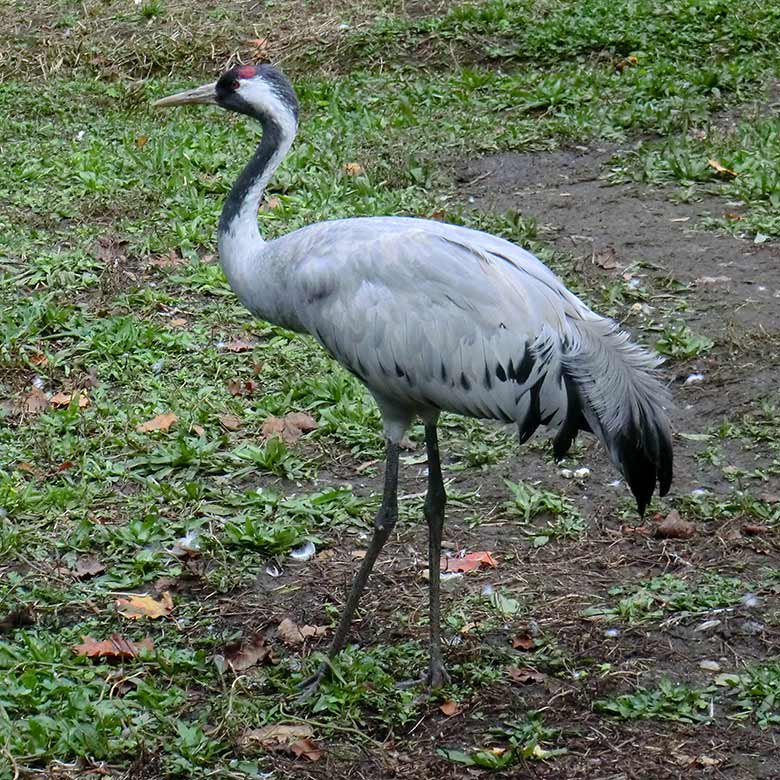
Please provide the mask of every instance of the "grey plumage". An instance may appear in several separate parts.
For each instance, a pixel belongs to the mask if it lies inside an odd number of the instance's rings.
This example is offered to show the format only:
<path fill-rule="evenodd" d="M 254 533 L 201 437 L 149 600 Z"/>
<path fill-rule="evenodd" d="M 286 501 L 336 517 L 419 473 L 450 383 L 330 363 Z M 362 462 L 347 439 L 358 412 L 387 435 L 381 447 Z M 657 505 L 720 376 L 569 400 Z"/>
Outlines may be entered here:
<path fill-rule="evenodd" d="M 591 431 L 600 439 L 633 492 L 641 513 L 658 485 L 661 495 L 668 491 L 672 475 L 671 433 L 664 408 L 669 397 L 656 375 L 657 359 L 631 342 L 615 323 L 594 313 L 533 255 L 506 240 L 475 230 L 428 220 L 392 217 L 357 218 L 318 223 L 265 243 L 259 233 L 256 211 L 266 184 L 291 146 L 297 127 L 297 100 L 285 76 L 271 66 L 246 66 L 228 71 L 218 82 L 163 99 L 157 104 L 212 103 L 256 118 L 263 126 L 262 142 L 234 185 L 221 213 L 219 232 L 220 261 L 231 286 L 246 307 L 258 317 L 313 336 L 336 359 L 364 383 L 381 409 L 387 446 L 385 487 L 372 541 L 349 596 L 329 652 L 332 660 L 346 639 L 354 610 L 372 567 L 397 518 L 398 445 L 415 416 L 424 421 L 429 470 L 424 514 L 429 527 L 431 663 L 426 680 L 434 687 L 446 681 L 439 641 L 439 558 L 446 495 L 441 474 L 436 425 L 441 410 L 516 423 L 521 444 L 542 424 L 554 430 L 554 455 L 562 458 L 580 430 Z M 305 685 L 312 694 L 329 667 L 326 663 Z"/>

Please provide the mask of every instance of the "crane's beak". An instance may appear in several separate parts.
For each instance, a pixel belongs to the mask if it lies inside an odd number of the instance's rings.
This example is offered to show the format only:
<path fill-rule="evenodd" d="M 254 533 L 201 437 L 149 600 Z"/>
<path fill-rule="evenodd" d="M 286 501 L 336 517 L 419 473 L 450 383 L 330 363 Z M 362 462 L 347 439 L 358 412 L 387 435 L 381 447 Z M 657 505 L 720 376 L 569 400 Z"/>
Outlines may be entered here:
<path fill-rule="evenodd" d="M 211 83 L 202 86 L 159 99 L 152 104 L 154 107 L 165 107 L 190 104 L 211 104 L 216 103 L 216 83 Z"/>

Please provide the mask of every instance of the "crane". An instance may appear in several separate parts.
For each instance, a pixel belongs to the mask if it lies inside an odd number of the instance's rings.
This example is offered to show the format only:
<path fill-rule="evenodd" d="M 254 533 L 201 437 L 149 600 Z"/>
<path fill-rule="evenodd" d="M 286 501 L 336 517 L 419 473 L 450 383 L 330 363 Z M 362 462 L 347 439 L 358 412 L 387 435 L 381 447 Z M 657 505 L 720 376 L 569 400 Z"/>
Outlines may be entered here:
<path fill-rule="evenodd" d="M 521 445 L 542 425 L 554 429 L 553 450 L 557 459 L 564 456 L 580 430 L 596 435 L 625 479 L 642 514 L 658 485 L 660 496 L 668 492 L 672 478 L 671 430 L 665 408 L 669 395 L 657 375 L 658 358 L 631 342 L 614 322 L 593 312 L 533 255 L 513 243 L 487 233 L 437 221 L 405 217 L 350 218 L 314 223 L 270 241 L 263 241 L 256 218 L 264 189 L 293 143 L 298 124 L 298 101 L 289 80 L 275 66 L 265 64 L 234 66 L 211 83 L 157 100 L 156 107 L 209 103 L 250 117 L 262 124 L 262 139 L 227 196 L 218 223 L 219 260 L 232 290 L 252 315 L 293 331 L 310 334 L 336 360 L 364 384 L 380 409 L 386 446 L 384 488 L 370 543 L 349 592 L 326 659 L 301 686 L 303 698 L 314 693 L 345 643 L 357 604 L 376 560 L 396 524 L 400 442 L 415 418 L 424 423 L 428 470 L 424 515 L 428 528 L 430 663 L 422 681 L 432 690 L 450 681 L 442 660 L 440 628 L 440 558 L 446 499 L 437 434 L 437 421 L 442 411 L 516 424 Z"/>

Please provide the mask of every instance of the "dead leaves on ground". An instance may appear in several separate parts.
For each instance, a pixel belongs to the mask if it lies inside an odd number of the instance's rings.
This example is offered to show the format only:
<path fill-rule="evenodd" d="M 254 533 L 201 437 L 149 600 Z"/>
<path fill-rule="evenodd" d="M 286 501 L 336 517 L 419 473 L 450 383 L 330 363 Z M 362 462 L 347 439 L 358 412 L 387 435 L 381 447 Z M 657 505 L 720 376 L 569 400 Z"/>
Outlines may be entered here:
<path fill-rule="evenodd" d="M 77 579 L 85 579 L 97 576 L 106 571 L 106 566 L 93 556 L 83 556 L 77 559 L 71 570 L 73 576 Z"/>
<path fill-rule="evenodd" d="M 442 572 L 467 573 L 478 569 L 481 567 L 497 567 L 497 562 L 490 552 L 484 551 L 468 553 L 459 556 L 451 557 L 442 557 L 440 561 L 440 568 Z"/>
<path fill-rule="evenodd" d="M 218 415 L 217 418 L 221 425 L 228 431 L 235 431 L 239 430 L 242 424 L 241 419 L 234 415 L 226 414 L 222 415 Z"/>
<path fill-rule="evenodd" d="M 289 618 L 285 618 L 277 628 L 277 633 L 285 644 L 290 645 L 302 644 L 306 639 L 324 636 L 328 630 L 327 626 L 298 625 Z"/>
<path fill-rule="evenodd" d="M 73 401 L 77 400 L 78 408 L 85 408 L 91 403 L 89 398 L 84 390 L 74 390 L 70 392 L 58 392 L 54 394 L 48 399 L 50 405 L 56 408 L 66 407 L 70 406 Z"/>
<path fill-rule="evenodd" d="M 506 674 L 513 683 L 522 684 L 524 685 L 544 682 L 545 676 L 544 674 L 530 667 L 510 667 L 506 669 Z"/>
<path fill-rule="evenodd" d="M 119 614 L 128 619 L 136 620 L 145 617 L 156 619 L 169 616 L 173 608 L 173 602 L 169 591 L 164 591 L 159 600 L 147 595 L 133 595 L 126 599 L 122 598 L 116 600 L 116 607 Z"/>
<path fill-rule="evenodd" d="M 439 708 L 440 710 L 445 716 L 450 717 L 456 716 L 462 712 L 461 706 L 456 702 L 452 700 L 449 700 L 442 703 Z"/>
<path fill-rule="evenodd" d="M 92 658 L 101 658 L 109 660 L 124 660 L 138 657 L 143 649 L 152 653 L 154 649 L 153 640 L 148 636 L 137 643 L 122 637 L 115 632 L 106 640 L 97 640 L 87 635 L 82 637 L 82 643 L 72 647 L 75 654 Z"/>
<path fill-rule="evenodd" d="M 313 762 L 318 761 L 322 755 L 322 750 L 312 740 L 314 733 L 311 727 L 305 724 L 272 724 L 256 729 L 249 729 L 241 734 L 240 743 L 244 750 L 260 747 L 269 751 L 282 751 L 291 753 L 297 757 L 301 757 Z"/>
<path fill-rule="evenodd" d="M 261 429 L 261 435 L 263 439 L 269 439 L 276 436 L 289 445 L 294 443 L 305 433 L 316 429 L 318 424 L 311 415 L 301 412 L 292 412 L 281 418 L 270 416 L 266 418 Z"/>
<path fill-rule="evenodd" d="M 223 655 L 224 661 L 236 672 L 244 671 L 258 664 L 269 663 L 273 661 L 271 648 L 261 636 L 255 636 L 236 644 L 229 646 Z"/>
<path fill-rule="evenodd" d="M 718 160 L 714 159 L 709 159 L 707 162 L 710 167 L 713 168 L 718 175 L 725 178 L 735 178 L 738 174 L 734 171 L 722 165 Z"/>
<path fill-rule="evenodd" d="M 655 530 L 655 536 L 659 538 L 668 539 L 690 539 L 694 534 L 696 529 L 694 524 L 682 519 L 677 510 L 672 510 L 659 524 Z"/>
<path fill-rule="evenodd" d="M 145 433 L 158 431 L 165 432 L 169 430 L 178 420 L 177 414 L 171 413 L 165 413 L 156 416 L 146 422 L 140 423 L 136 426 L 136 431 L 140 433 Z"/>

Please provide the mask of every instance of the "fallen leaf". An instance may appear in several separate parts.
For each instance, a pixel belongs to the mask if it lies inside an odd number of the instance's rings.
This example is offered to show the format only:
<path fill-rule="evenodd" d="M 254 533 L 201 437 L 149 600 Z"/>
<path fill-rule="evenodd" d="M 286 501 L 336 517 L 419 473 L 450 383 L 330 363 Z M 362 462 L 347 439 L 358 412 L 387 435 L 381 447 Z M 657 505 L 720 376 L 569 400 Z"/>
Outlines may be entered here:
<path fill-rule="evenodd" d="M 293 412 L 286 415 L 282 418 L 268 416 L 262 425 L 261 432 L 262 438 L 267 439 L 276 436 L 280 438 L 287 444 L 294 444 L 302 434 L 315 429 L 319 426 L 312 416 L 302 412 Z"/>
<path fill-rule="evenodd" d="M 159 601 L 150 596 L 140 595 L 132 595 L 127 599 L 121 598 L 116 600 L 116 607 L 119 613 L 124 617 L 135 620 L 144 617 L 148 617 L 152 619 L 168 616 L 171 612 L 173 608 L 173 603 L 169 592 L 166 591 L 161 594 L 161 598 Z"/>
<path fill-rule="evenodd" d="M 44 366 L 48 364 L 48 359 L 45 354 L 39 353 L 33 353 L 29 358 L 31 364 L 37 366 Z"/>
<path fill-rule="evenodd" d="M 71 571 L 74 576 L 78 579 L 84 579 L 96 576 L 104 572 L 106 569 L 105 565 L 93 556 L 81 556 L 76 561 Z"/>
<path fill-rule="evenodd" d="M 240 429 L 242 422 L 238 416 L 226 414 L 224 415 L 218 415 L 218 419 L 221 425 L 226 429 L 230 431 L 236 431 Z"/>
<path fill-rule="evenodd" d="M 168 268 L 178 266 L 184 263 L 185 259 L 176 249 L 172 249 L 167 255 L 158 255 L 153 257 L 148 260 L 148 265 L 160 268 Z"/>
<path fill-rule="evenodd" d="M 592 256 L 592 262 L 601 268 L 607 270 L 613 270 L 619 267 L 619 263 L 617 257 L 617 253 L 614 247 L 609 246 L 598 252 L 594 252 Z"/>
<path fill-rule="evenodd" d="M 440 564 L 441 571 L 458 572 L 469 572 L 477 569 L 482 566 L 496 567 L 497 563 L 490 552 L 484 551 L 469 553 L 462 556 L 454 557 L 441 557 Z"/>
<path fill-rule="evenodd" d="M 135 643 L 114 632 L 109 639 L 97 640 L 88 635 L 82 637 L 82 644 L 74 645 L 72 649 L 78 655 L 94 658 L 125 659 L 135 658 L 139 656 L 141 650 L 153 651 L 154 647 L 153 640 L 148 636 L 139 642 Z"/>
<path fill-rule="evenodd" d="M 264 639 L 258 635 L 227 650 L 224 654 L 225 660 L 235 672 L 242 671 L 261 663 L 272 661 L 272 648 L 266 644 Z"/>
<path fill-rule="evenodd" d="M 246 381 L 234 380 L 228 382 L 227 387 L 228 391 L 234 396 L 248 396 L 254 393 L 258 386 L 257 382 L 251 379 Z"/>
<path fill-rule="evenodd" d="M 324 636 L 327 632 L 328 628 L 325 626 L 313 626 L 309 625 L 299 626 L 289 618 L 285 618 L 276 629 L 283 642 L 289 645 L 294 645 L 303 643 L 307 638 Z"/>
<path fill-rule="evenodd" d="M 142 135 L 135 138 L 135 143 L 138 148 L 143 148 L 147 144 L 149 139 L 147 136 Z"/>
<path fill-rule="evenodd" d="M 49 401 L 45 394 L 39 389 L 34 387 L 25 397 L 21 405 L 23 411 L 30 414 L 36 414 L 46 409 L 49 405 Z"/>
<path fill-rule="evenodd" d="M 272 196 L 262 203 L 260 207 L 260 211 L 270 211 L 276 208 L 282 204 L 281 199 L 275 196 Z"/>
<path fill-rule="evenodd" d="M 768 526 L 759 524 L 744 524 L 741 529 L 744 534 L 749 536 L 766 534 L 770 530 Z"/>
<path fill-rule="evenodd" d="M 736 177 L 738 174 L 734 171 L 725 167 L 717 160 L 713 159 L 708 159 L 708 165 L 714 169 L 718 175 L 726 177 Z"/>
<path fill-rule="evenodd" d="M 49 400 L 49 404 L 55 407 L 68 407 L 75 398 L 78 398 L 78 408 L 85 408 L 90 404 L 90 400 L 84 390 L 75 390 L 69 393 L 59 392 L 54 394 Z"/>
<path fill-rule="evenodd" d="M 251 351 L 255 345 L 242 339 L 237 339 L 224 344 L 224 349 L 231 352 L 238 353 Z"/>
<path fill-rule="evenodd" d="M 542 683 L 545 679 L 545 675 L 534 669 L 527 667 L 517 668 L 519 667 L 510 667 L 506 669 L 507 676 L 515 683 L 522 684 Z"/>
<path fill-rule="evenodd" d="M 309 738 L 298 740 L 289 746 L 290 751 L 297 757 L 303 757 L 310 761 L 315 762 L 321 758 L 322 754 L 322 750 L 315 745 Z"/>
<path fill-rule="evenodd" d="M 44 475 L 42 471 L 33 464 L 28 462 L 18 462 L 16 465 L 17 470 L 25 472 L 30 474 L 37 478 L 43 478 Z"/>
<path fill-rule="evenodd" d="M 459 704 L 452 700 L 448 700 L 441 704 L 439 708 L 442 713 L 447 716 L 450 717 L 460 714 L 463 711 Z"/>
<path fill-rule="evenodd" d="M 305 724 L 274 724 L 255 729 L 251 729 L 244 731 L 240 738 L 243 748 L 258 745 L 267 750 L 283 750 L 292 751 L 292 746 L 303 740 L 310 740 L 313 736 L 313 731 L 311 727 Z"/>
<path fill-rule="evenodd" d="M 203 427 L 193 423 L 192 427 L 192 431 L 196 433 L 196 435 L 200 436 L 204 436 L 205 434 L 205 430 Z"/>
<path fill-rule="evenodd" d="M 260 38 L 247 39 L 246 43 L 253 48 L 253 55 L 254 59 L 260 59 L 268 57 L 268 39 L 264 37 Z"/>
<path fill-rule="evenodd" d="M 179 328 L 184 327 L 189 323 L 185 318 L 174 318 L 169 321 L 169 327 Z"/>
<path fill-rule="evenodd" d="M 534 639 L 528 634 L 519 634 L 512 639 L 512 648 L 524 651 L 529 651 L 534 649 L 536 645 Z"/>
<path fill-rule="evenodd" d="M 125 252 L 128 242 L 113 236 L 102 236 L 97 239 L 97 245 L 93 251 L 96 258 L 102 262 L 108 264 L 116 264 L 117 261 L 125 257 Z"/>
<path fill-rule="evenodd" d="M 720 765 L 723 762 L 719 759 L 713 758 L 705 755 L 701 755 L 696 758 L 695 763 L 700 766 L 705 767 L 712 767 Z"/>
<path fill-rule="evenodd" d="M 352 559 L 361 560 L 365 559 L 367 552 L 366 550 L 353 550 L 351 554 Z"/>
<path fill-rule="evenodd" d="M 655 530 L 655 535 L 657 538 L 676 539 L 687 539 L 692 537 L 695 532 L 695 525 L 682 519 L 676 510 L 672 510 L 660 523 Z"/>
<path fill-rule="evenodd" d="M 364 169 L 363 166 L 356 162 L 350 162 L 345 164 L 342 169 L 346 175 L 355 177 L 360 175 L 364 173 Z"/>
<path fill-rule="evenodd" d="M 743 215 L 733 212 L 727 212 L 723 215 L 727 220 L 734 221 L 739 221 L 743 219 Z"/>
<path fill-rule="evenodd" d="M 616 63 L 615 67 L 618 72 L 622 72 L 626 69 L 634 66 L 638 64 L 638 58 L 633 55 L 629 55 Z"/>
<path fill-rule="evenodd" d="M 780 494 L 763 493 L 759 495 L 759 500 L 769 504 L 776 504 L 780 503 Z"/>
<path fill-rule="evenodd" d="M 171 426 L 177 422 L 178 418 L 174 413 L 164 413 L 153 418 L 136 426 L 136 432 L 143 433 L 158 431 L 165 432 L 169 430 Z"/>

